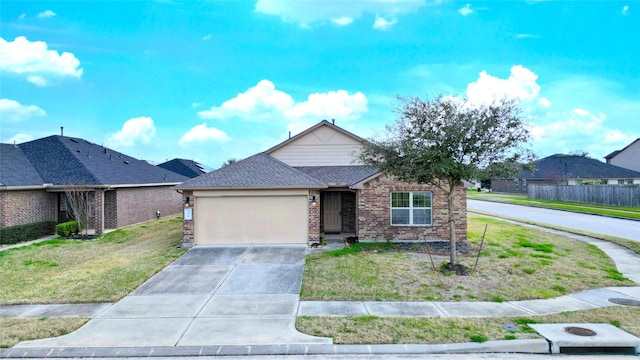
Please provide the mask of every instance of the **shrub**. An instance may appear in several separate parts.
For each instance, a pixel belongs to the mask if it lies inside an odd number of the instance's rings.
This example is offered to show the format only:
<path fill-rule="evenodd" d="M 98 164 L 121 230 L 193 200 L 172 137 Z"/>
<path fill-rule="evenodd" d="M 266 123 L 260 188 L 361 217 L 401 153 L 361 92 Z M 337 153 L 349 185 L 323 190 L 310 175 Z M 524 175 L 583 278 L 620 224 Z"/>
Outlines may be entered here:
<path fill-rule="evenodd" d="M 81 227 L 78 222 L 74 220 L 75 221 L 70 221 L 62 223 L 59 224 L 55 226 L 55 230 L 58 235 L 62 237 L 69 237 L 70 235 L 77 234 L 81 229 Z"/>
<path fill-rule="evenodd" d="M 37 239 L 45 236 L 54 234 L 55 221 L 43 221 L 33 223 L 12 226 L 0 228 L 0 245 L 14 244 Z"/>

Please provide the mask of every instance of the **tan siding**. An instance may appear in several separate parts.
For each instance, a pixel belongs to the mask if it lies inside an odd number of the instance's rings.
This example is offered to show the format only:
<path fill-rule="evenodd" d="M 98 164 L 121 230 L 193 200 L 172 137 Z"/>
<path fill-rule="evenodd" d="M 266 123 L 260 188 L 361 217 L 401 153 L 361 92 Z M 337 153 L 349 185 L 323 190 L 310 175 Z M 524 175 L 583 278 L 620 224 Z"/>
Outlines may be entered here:
<path fill-rule="evenodd" d="M 632 144 L 622 152 L 621 152 L 611 159 L 611 164 L 621 167 L 637 171 L 640 171 L 640 141 L 636 141 L 636 142 Z"/>
<path fill-rule="evenodd" d="M 357 154 L 361 147 L 359 141 L 327 126 L 323 126 L 284 146 L 268 154 L 285 163 L 291 166 L 326 166 L 349 165 L 358 165 L 362 164 L 357 160 Z"/>

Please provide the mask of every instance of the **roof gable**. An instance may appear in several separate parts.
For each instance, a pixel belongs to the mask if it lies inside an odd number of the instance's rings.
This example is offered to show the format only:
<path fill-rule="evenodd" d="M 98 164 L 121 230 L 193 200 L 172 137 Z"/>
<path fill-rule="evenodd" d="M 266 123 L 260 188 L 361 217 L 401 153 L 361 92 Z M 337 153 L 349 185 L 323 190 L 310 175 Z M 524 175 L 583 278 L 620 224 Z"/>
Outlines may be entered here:
<path fill-rule="evenodd" d="M 295 169 L 280 161 L 264 153 L 259 153 L 248 158 L 238 161 L 206 174 L 184 182 L 176 187 L 176 189 L 264 189 L 322 188 L 326 187 L 323 183 L 304 173 Z"/>
<path fill-rule="evenodd" d="M 357 156 L 361 148 L 363 139 L 325 120 L 295 136 L 269 149 L 265 153 L 286 163 L 291 166 L 333 166 L 360 165 Z"/>

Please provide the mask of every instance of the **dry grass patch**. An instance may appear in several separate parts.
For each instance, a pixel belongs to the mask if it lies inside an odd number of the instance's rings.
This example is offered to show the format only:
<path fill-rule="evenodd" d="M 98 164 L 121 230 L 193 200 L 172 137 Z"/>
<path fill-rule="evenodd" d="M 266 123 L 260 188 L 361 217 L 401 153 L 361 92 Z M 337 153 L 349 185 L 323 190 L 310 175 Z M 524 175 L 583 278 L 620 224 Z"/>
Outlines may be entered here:
<path fill-rule="evenodd" d="M 0 318 L 0 348 L 8 348 L 13 346 L 22 341 L 61 336 L 67 334 L 79 328 L 89 320 L 88 318 L 74 317 L 66 317 L 62 318 Z"/>
<path fill-rule="evenodd" d="M 398 344 L 411 343 L 430 344 L 472 342 L 481 342 L 489 340 L 506 340 L 536 338 L 539 336 L 525 323 L 563 323 L 572 322 L 609 323 L 640 337 L 640 308 L 612 306 L 612 307 L 525 318 L 508 317 L 496 318 L 381 318 L 373 316 L 347 317 L 298 317 L 296 326 L 299 331 L 311 335 L 333 338 L 335 344 Z M 501 325 L 514 324 L 520 328 L 520 332 L 506 331 Z"/>
<path fill-rule="evenodd" d="M 174 216 L 117 230 L 95 240 L 73 240 L 55 239 L 20 248 L 11 249 L 0 252 L 0 304 L 67 303 L 94 302 L 111 302 L 119 300 L 182 254 L 184 250 L 176 248 L 181 242 L 182 228 L 182 221 L 180 217 Z"/>
<path fill-rule="evenodd" d="M 307 257 L 301 296 L 302 300 L 434 301 L 503 301 L 551 298 L 588 289 L 615 286 L 633 286 L 633 282 L 623 277 L 617 270 L 612 260 L 596 247 L 570 238 L 506 222 L 469 214 L 468 223 L 468 253 L 459 255 L 459 262 L 473 268 L 484 228 L 488 224 L 487 233 L 476 271 L 467 276 L 456 276 L 434 271 L 424 244 L 414 244 L 408 249 L 397 250 L 397 246 L 389 244 L 358 244 L 352 249 L 312 255 Z M 448 261 L 448 254 L 442 252 L 433 256 L 435 266 Z"/>

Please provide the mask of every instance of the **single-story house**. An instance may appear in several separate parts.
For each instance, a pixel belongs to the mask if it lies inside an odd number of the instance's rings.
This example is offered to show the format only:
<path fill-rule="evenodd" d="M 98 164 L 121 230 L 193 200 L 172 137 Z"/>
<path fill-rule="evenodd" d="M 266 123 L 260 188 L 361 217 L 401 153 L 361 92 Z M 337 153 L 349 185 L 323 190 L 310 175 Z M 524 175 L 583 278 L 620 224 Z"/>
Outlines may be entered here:
<path fill-rule="evenodd" d="M 202 165 L 192 160 L 176 158 L 157 165 L 162 168 L 169 170 L 182 175 L 189 178 L 194 178 L 198 176 L 202 175 L 206 173 Z"/>
<path fill-rule="evenodd" d="M 446 198 L 442 191 L 431 185 L 402 182 L 391 176 L 361 163 L 357 155 L 362 145 L 363 139 L 325 120 L 269 149 L 178 185 L 176 189 L 183 193 L 184 209 L 183 241 L 185 246 L 216 244 L 299 243 L 315 242 L 330 234 L 367 240 L 449 240 L 449 228 L 446 209 Z M 453 206 L 456 223 L 456 238 L 466 240 L 466 193 L 463 187 L 458 188 Z"/>
<path fill-rule="evenodd" d="M 640 138 L 638 138 L 622 149 L 615 151 L 605 156 L 606 163 L 628 169 L 636 171 L 640 171 Z"/>
<path fill-rule="evenodd" d="M 527 194 L 527 187 L 532 184 L 541 185 L 631 185 L 640 184 L 640 172 L 605 163 L 586 156 L 555 154 L 536 161 L 534 173 L 525 170 L 521 171 L 516 177 L 507 179 L 491 179 L 491 186 L 493 191 L 498 192 Z"/>
<path fill-rule="evenodd" d="M 65 192 L 69 185 L 79 186 L 93 193 L 94 212 L 89 227 L 95 229 L 96 233 L 156 218 L 158 213 L 162 216 L 181 213 L 182 197 L 172 187 L 189 178 L 79 138 L 55 135 L 19 144 L 0 144 L 0 227 L 44 221 L 62 222 L 71 219 L 71 214 Z"/>

